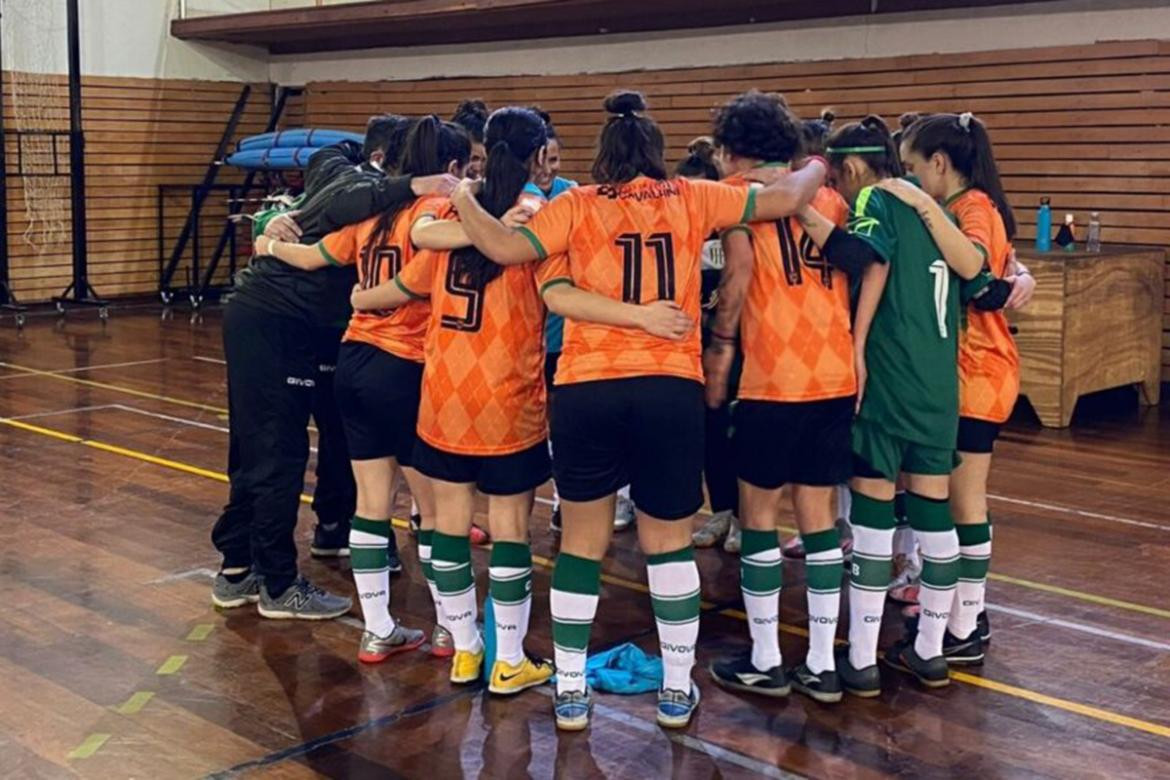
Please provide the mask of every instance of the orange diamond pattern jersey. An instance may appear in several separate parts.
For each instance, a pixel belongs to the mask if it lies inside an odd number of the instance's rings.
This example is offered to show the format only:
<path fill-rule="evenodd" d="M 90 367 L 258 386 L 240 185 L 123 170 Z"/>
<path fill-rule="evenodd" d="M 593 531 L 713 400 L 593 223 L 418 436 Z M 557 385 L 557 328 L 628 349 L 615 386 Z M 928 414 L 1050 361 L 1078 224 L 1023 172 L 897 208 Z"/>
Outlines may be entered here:
<path fill-rule="evenodd" d="M 397 214 L 392 225 L 374 248 L 369 244 L 376 230 L 380 215 L 346 227 L 325 236 L 319 246 L 326 260 L 337 265 L 357 264 L 359 285 L 365 290 L 393 278 L 412 262 L 418 251 L 411 243 L 410 232 L 415 222 L 424 217 L 446 219 L 454 213 L 449 201 L 443 198 L 432 197 L 419 199 Z M 364 342 L 409 361 L 422 362 L 427 324 L 430 318 L 430 305 L 425 301 L 414 301 L 397 309 L 375 312 L 354 312 L 343 337 L 344 341 Z"/>
<path fill-rule="evenodd" d="M 420 251 L 395 279 L 400 288 L 415 299 L 430 299 L 430 319 L 425 342 L 425 358 L 417 432 L 421 439 L 444 452 L 482 456 L 511 454 L 532 447 L 547 438 L 546 391 L 544 381 L 544 325 L 546 312 L 537 289 L 534 263 L 507 267 L 481 290 L 471 286 L 449 252 Z"/>
<path fill-rule="evenodd" d="M 849 286 L 847 275 L 832 268 L 794 216 L 774 222 L 758 222 L 730 230 L 747 230 L 751 235 L 755 259 L 740 326 L 744 359 L 738 398 L 778 402 L 806 402 L 846 397 L 857 393 L 850 319 Z M 842 228 L 848 222 L 849 206 L 837 192 L 822 186 L 811 203 L 813 208 Z M 749 187 L 749 181 L 735 175 L 724 181 L 738 186 Z"/>
<path fill-rule="evenodd" d="M 959 343 L 960 416 L 1001 423 L 1008 419 L 1017 400 L 1020 384 L 1019 354 L 1003 311 L 985 312 L 968 306 L 966 313 L 966 326 L 961 332 Z M 979 190 L 969 189 L 951 199 L 946 205 L 956 218 L 963 233 L 982 250 L 987 262 L 987 266 L 996 277 L 1003 278 L 1011 249 L 1002 219 L 989 195 Z"/>
<path fill-rule="evenodd" d="M 701 247 L 713 230 L 750 220 L 754 212 L 754 190 L 712 182 L 679 179 L 661 181 L 640 176 L 625 184 L 584 186 L 572 189 L 552 200 L 520 231 L 535 245 L 541 257 L 565 253 L 571 282 L 578 288 L 624 302 L 645 304 L 658 300 L 674 300 L 697 324 L 700 319 L 701 266 Z M 556 385 L 653 375 L 666 375 L 702 381 L 700 334 L 697 326 L 688 338 L 676 341 L 660 338 L 639 330 L 566 320 L 563 350 L 555 379 Z"/>

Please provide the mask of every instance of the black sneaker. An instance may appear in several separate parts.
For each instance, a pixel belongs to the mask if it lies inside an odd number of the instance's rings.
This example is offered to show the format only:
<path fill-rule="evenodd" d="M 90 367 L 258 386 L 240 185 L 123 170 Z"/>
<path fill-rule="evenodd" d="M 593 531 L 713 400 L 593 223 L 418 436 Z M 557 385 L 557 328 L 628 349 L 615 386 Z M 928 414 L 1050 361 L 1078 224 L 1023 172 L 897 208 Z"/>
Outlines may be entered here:
<path fill-rule="evenodd" d="M 992 636 L 992 632 L 986 611 L 984 609 L 977 617 L 977 622 L 976 631 L 982 643 L 986 644 L 990 643 Z"/>
<path fill-rule="evenodd" d="M 985 657 L 982 640 L 977 629 L 968 638 L 962 639 L 955 636 L 948 630 L 944 633 L 943 644 L 943 654 L 948 664 L 952 666 L 982 666 Z"/>
<path fill-rule="evenodd" d="M 421 529 L 421 524 L 422 518 L 420 514 L 412 514 L 409 519 L 408 526 L 409 524 L 409 530 L 412 536 L 416 536 Z"/>
<path fill-rule="evenodd" d="M 879 669 L 876 664 L 870 665 L 860 669 L 855 668 L 850 661 L 847 646 L 838 649 L 835 654 L 835 660 L 836 672 L 843 689 L 853 695 L 863 698 L 873 698 L 881 695 L 881 681 Z"/>
<path fill-rule="evenodd" d="M 314 537 L 310 549 L 313 558 L 326 558 L 349 557 L 349 524 L 340 522 L 334 523 L 327 526 L 319 522 L 314 529 Z"/>
<path fill-rule="evenodd" d="M 778 665 L 766 671 L 760 671 L 752 663 L 749 656 L 741 656 L 736 658 L 713 662 L 709 668 L 710 674 L 719 685 L 727 689 L 758 694 L 773 697 L 786 697 L 790 692 L 790 684 L 787 676 L 782 667 Z"/>
<path fill-rule="evenodd" d="M 559 534 L 562 532 L 562 516 L 560 507 L 557 507 L 553 512 L 550 519 L 549 528 L 552 533 Z"/>
<path fill-rule="evenodd" d="M 789 673 L 792 688 L 819 702 L 826 703 L 835 703 L 840 701 L 843 695 L 841 682 L 836 672 L 831 670 L 818 673 L 812 672 L 806 664 L 801 664 Z"/>
<path fill-rule="evenodd" d="M 388 569 L 390 574 L 401 574 L 403 570 L 403 566 L 398 553 L 397 547 L 392 541 L 388 551 Z"/>
<path fill-rule="evenodd" d="M 883 657 L 884 662 L 893 668 L 912 674 L 924 685 L 931 688 L 940 688 L 949 685 L 950 680 L 947 661 L 943 654 L 929 659 L 922 659 L 914 649 L 914 635 L 909 635 L 896 643 L 887 650 Z"/>

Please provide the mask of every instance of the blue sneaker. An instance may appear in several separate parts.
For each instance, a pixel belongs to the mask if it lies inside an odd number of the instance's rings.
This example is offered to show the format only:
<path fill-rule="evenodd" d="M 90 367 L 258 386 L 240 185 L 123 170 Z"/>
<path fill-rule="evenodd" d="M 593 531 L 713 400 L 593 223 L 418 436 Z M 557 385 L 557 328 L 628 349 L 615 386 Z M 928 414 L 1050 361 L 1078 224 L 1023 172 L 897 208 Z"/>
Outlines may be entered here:
<path fill-rule="evenodd" d="M 657 721 L 660 726 L 667 728 L 684 728 L 689 724 L 693 714 L 699 705 L 700 697 L 699 688 L 692 683 L 690 693 L 670 689 L 660 690 L 658 698 Z"/>
<path fill-rule="evenodd" d="M 557 694 L 554 703 L 556 726 L 559 730 L 568 731 L 580 731 L 585 729 L 588 725 L 592 709 L 592 699 L 591 692 L 587 689 L 583 691 L 567 691 Z"/>

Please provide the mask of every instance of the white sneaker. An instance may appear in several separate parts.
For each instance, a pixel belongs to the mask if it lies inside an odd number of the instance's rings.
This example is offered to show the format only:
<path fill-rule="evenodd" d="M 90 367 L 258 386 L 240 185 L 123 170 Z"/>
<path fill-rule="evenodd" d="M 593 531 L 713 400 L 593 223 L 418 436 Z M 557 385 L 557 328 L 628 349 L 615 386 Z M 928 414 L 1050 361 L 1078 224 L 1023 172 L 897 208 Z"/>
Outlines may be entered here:
<path fill-rule="evenodd" d="M 739 554 L 741 550 L 741 530 L 738 519 L 732 515 L 729 529 L 723 545 L 724 550 L 729 553 Z"/>
<path fill-rule="evenodd" d="M 731 524 L 732 514 L 730 509 L 713 514 L 699 530 L 693 531 L 692 538 L 694 546 L 700 548 L 706 548 L 714 546 L 727 534 Z"/>
<path fill-rule="evenodd" d="M 619 495 L 616 502 L 614 520 L 614 530 L 619 532 L 628 528 L 634 523 L 635 517 L 635 506 L 632 500 L 620 495 Z"/>

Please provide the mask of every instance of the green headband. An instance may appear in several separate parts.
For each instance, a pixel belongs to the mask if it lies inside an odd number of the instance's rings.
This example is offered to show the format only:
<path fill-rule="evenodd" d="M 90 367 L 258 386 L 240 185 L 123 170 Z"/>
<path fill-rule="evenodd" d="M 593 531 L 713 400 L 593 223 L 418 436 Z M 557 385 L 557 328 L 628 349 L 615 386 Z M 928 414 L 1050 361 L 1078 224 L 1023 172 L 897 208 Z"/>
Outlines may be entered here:
<path fill-rule="evenodd" d="M 834 147 L 826 147 L 826 153 L 831 154 L 854 154 L 877 153 L 888 152 L 888 147 L 875 145 L 873 146 Z"/>

